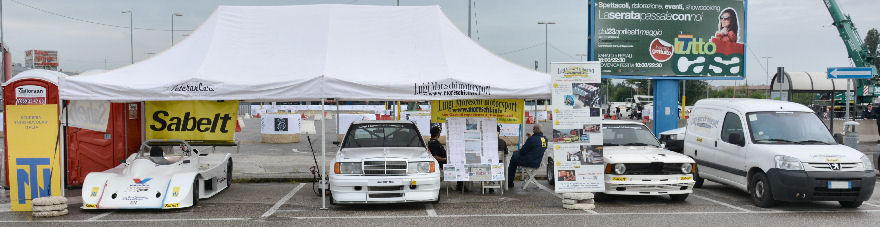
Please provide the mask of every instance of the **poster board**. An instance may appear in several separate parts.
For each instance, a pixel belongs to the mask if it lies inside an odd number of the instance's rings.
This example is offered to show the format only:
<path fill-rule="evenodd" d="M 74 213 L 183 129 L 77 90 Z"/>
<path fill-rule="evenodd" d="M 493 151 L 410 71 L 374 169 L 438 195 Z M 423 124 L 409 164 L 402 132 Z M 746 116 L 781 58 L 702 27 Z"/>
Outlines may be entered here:
<path fill-rule="evenodd" d="M 154 139 L 173 139 L 219 141 L 232 141 L 234 136 L 239 105 L 239 101 L 147 101 L 145 104 L 145 136 L 147 140 Z"/>
<path fill-rule="evenodd" d="M 10 207 L 12 211 L 32 211 L 31 199 L 47 196 L 62 196 L 62 181 L 61 156 L 59 140 L 59 116 L 57 104 L 49 104 L 47 105 L 6 105 L 6 116 L 8 159 L 7 165 L 9 170 L 9 184 Z"/>
<path fill-rule="evenodd" d="M 551 63 L 553 127 L 553 140 L 550 145 L 553 149 L 554 163 L 555 192 L 559 193 L 568 192 L 604 192 L 604 165 L 602 157 L 603 149 L 603 138 L 601 128 L 600 104 L 599 99 L 601 78 L 599 62 L 585 62 L 583 63 Z"/>
<path fill-rule="evenodd" d="M 431 100 L 431 122 L 436 123 L 446 122 L 446 118 L 459 117 L 476 117 L 495 118 L 499 123 L 519 124 L 523 123 L 524 99 L 470 99 L 466 100 Z"/>
<path fill-rule="evenodd" d="M 444 181 L 499 181 L 504 180 L 504 165 L 500 162 L 498 153 L 498 145 L 497 122 L 495 118 L 465 118 L 451 117 L 446 119 L 449 131 L 447 137 L 447 152 L 448 162 L 444 167 Z"/>
<path fill-rule="evenodd" d="M 261 134 L 301 134 L 301 115 L 295 114 L 266 114 L 261 116 Z"/>

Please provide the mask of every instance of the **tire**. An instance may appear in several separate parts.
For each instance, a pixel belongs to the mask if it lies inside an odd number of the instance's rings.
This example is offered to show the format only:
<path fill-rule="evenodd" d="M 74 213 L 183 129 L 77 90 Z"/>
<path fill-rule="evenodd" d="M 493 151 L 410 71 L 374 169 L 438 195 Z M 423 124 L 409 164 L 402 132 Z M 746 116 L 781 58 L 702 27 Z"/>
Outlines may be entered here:
<path fill-rule="evenodd" d="M 689 194 L 671 194 L 669 195 L 672 201 L 678 202 L 682 202 L 686 200 L 688 198 Z"/>
<path fill-rule="evenodd" d="M 193 184 L 192 197 L 192 206 L 190 207 L 196 207 L 198 203 L 199 197 L 199 182 L 198 175 L 194 180 Z"/>
<path fill-rule="evenodd" d="M 231 185 L 232 175 L 233 166 L 233 162 L 231 158 L 228 162 L 227 166 L 226 183 L 228 189 Z"/>
<path fill-rule="evenodd" d="M 749 183 L 749 192 L 751 196 L 753 202 L 756 206 L 764 208 L 768 208 L 774 206 L 776 202 L 773 198 L 770 182 L 765 174 L 760 171 L 750 178 Z"/>
<path fill-rule="evenodd" d="M 547 165 L 546 164 L 547 180 L 549 185 L 555 185 L 554 163 L 552 158 L 548 158 Z"/>
<path fill-rule="evenodd" d="M 594 194 L 594 198 L 593 198 L 595 202 L 604 202 L 609 201 L 611 200 L 611 196 L 607 194 L 599 192 L 595 193 Z"/>
<path fill-rule="evenodd" d="M 864 201 L 839 201 L 839 204 L 844 208 L 857 208 L 861 206 L 863 202 Z"/>
<path fill-rule="evenodd" d="M 429 202 L 432 204 L 438 204 L 440 201 L 440 197 L 438 193 L 437 199 L 433 201 Z"/>
<path fill-rule="evenodd" d="M 697 168 L 694 170 L 693 179 L 695 181 L 694 188 L 702 188 L 703 185 L 705 181 L 705 179 L 701 178 L 699 175 L 699 168 L 694 167 Z"/>

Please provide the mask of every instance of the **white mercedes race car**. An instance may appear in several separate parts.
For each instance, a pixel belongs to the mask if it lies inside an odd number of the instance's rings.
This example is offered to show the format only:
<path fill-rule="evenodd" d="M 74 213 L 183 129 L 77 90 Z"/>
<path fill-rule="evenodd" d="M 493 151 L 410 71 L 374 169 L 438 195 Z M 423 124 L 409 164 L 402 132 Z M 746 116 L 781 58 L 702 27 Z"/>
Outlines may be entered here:
<path fill-rule="evenodd" d="M 114 168 L 101 172 L 92 172 L 87 175 L 82 188 L 83 209 L 169 209 L 190 207 L 196 205 L 199 199 L 211 197 L 229 187 L 233 165 L 230 154 L 214 154 L 200 153 L 184 140 L 149 140 L 143 143 L 138 153 L 132 155 L 122 164 Z"/>

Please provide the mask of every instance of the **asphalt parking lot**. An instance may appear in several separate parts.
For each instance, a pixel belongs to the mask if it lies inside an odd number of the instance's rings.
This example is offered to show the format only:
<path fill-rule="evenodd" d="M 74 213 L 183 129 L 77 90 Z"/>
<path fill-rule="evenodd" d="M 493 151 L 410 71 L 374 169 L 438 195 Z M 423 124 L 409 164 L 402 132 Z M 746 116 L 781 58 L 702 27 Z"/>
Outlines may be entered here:
<path fill-rule="evenodd" d="M 866 226 L 880 222 L 880 199 L 876 195 L 857 209 L 843 209 L 835 202 L 816 202 L 782 203 L 771 209 L 760 208 L 752 205 L 746 193 L 719 184 L 708 182 L 683 202 L 673 202 L 664 196 L 634 197 L 613 197 L 608 201 L 597 203 L 597 209 L 590 211 L 566 210 L 561 208 L 561 199 L 549 191 L 544 180 L 544 188 L 531 187 L 525 190 L 519 188 L 506 192 L 502 195 L 498 192 L 482 195 L 476 190 L 465 192 L 441 191 L 441 202 L 437 204 L 400 204 L 328 206 L 328 210 L 321 210 L 321 197 L 312 191 L 312 183 L 260 183 L 234 184 L 231 188 L 212 198 L 203 200 L 196 207 L 177 210 L 135 210 L 89 211 L 81 210 L 80 189 L 66 191 L 70 202 L 70 214 L 61 217 L 47 218 L 34 218 L 27 212 L 16 212 L 0 211 L 0 225 L 10 226 L 35 225 L 115 226 L 120 224 L 131 225 L 169 226 L 189 224 L 204 225 L 331 225 L 335 226 L 350 225 L 376 226 L 393 224 L 444 225 L 462 226 L 467 225 L 511 225 L 515 226 L 556 225 L 677 226 L 684 224 L 693 224 L 727 226 L 759 225 L 780 226 L 822 225 L 843 226 Z"/>

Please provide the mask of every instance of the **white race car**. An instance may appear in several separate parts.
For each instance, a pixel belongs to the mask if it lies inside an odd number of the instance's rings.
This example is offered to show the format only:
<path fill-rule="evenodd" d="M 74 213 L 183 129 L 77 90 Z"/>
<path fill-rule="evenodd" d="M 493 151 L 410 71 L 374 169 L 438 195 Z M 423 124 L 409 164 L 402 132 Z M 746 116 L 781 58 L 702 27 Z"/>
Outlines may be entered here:
<path fill-rule="evenodd" d="M 211 197 L 229 187 L 233 165 L 230 154 L 214 154 L 200 153 L 184 140 L 149 140 L 143 143 L 138 153 L 132 155 L 122 164 L 114 168 L 101 172 L 92 172 L 87 175 L 82 188 L 83 209 L 169 209 L 190 207 L 196 205 L 199 199 Z"/>

